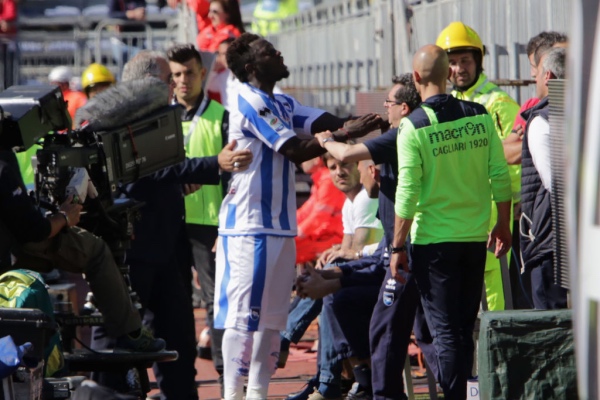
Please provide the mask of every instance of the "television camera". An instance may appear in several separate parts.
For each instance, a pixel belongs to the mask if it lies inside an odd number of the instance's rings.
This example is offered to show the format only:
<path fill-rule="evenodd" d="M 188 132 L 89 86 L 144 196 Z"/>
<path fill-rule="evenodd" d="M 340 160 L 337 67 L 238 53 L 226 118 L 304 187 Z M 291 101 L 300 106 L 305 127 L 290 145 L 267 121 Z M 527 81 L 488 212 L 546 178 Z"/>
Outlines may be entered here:
<path fill-rule="evenodd" d="M 110 248 L 127 282 L 128 268 L 123 262 L 125 250 L 129 249 L 134 220 L 139 217 L 141 204 L 127 196 L 126 185 L 185 159 L 179 107 L 168 105 L 168 89 L 165 84 L 149 77 L 144 84 L 126 82 L 95 102 L 95 97 L 86 106 L 88 120 L 82 122 L 78 129 L 71 129 L 71 121 L 60 88 L 53 86 L 13 86 L 0 93 L 0 146 L 22 151 L 34 145 L 39 145 L 35 164 L 35 197 L 42 209 L 54 210 L 71 195 L 84 206 L 80 226 L 103 238 Z M 70 315 L 63 319 L 67 326 L 96 325 L 102 320 Z M 138 90 L 153 87 L 153 96 Z M 70 333 L 62 331 L 67 349 Z M 122 92 L 129 92 L 130 96 L 122 96 Z M 161 88 L 157 96 L 156 87 Z M 103 101 L 105 106 L 98 107 Z"/>
<path fill-rule="evenodd" d="M 84 201 L 88 195 L 98 198 L 103 206 L 108 209 L 118 203 L 119 196 L 123 194 L 125 185 L 184 159 L 183 137 L 179 115 L 180 111 L 177 107 L 165 105 L 134 121 L 113 121 L 111 128 L 94 129 L 101 124 L 96 121 L 85 121 L 79 129 L 70 130 L 71 123 L 60 88 L 52 86 L 12 86 L 0 94 L 0 145 L 24 150 L 35 144 L 42 144 L 37 152 L 36 179 L 36 193 L 39 200 L 55 205 L 60 203 L 69 195 L 73 195 L 76 201 Z M 90 182 L 94 185 L 87 187 Z"/>

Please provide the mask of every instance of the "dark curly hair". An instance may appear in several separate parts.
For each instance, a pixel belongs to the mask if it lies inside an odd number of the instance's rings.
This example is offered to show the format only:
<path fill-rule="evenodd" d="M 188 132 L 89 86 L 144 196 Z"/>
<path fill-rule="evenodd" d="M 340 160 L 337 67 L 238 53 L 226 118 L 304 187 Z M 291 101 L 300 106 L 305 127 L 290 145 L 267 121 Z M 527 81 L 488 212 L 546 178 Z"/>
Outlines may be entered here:
<path fill-rule="evenodd" d="M 410 110 L 412 111 L 419 106 L 421 102 L 421 98 L 419 94 L 416 89 L 413 79 L 412 73 L 405 73 L 398 76 L 394 76 L 392 79 L 392 83 L 402 85 L 397 91 L 394 95 L 395 100 L 400 103 L 406 103 Z"/>
<path fill-rule="evenodd" d="M 226 57 L 228 66 L 236 77 L 242 82 L 248 82 L 248 74 L 245 69 L 245 65 L 254 61 L 253 51 L 250 46 L 250 44 L 262 38 L 261 36 L 250 33 L 245 33 L 231 43 L 227 50 Z"/>

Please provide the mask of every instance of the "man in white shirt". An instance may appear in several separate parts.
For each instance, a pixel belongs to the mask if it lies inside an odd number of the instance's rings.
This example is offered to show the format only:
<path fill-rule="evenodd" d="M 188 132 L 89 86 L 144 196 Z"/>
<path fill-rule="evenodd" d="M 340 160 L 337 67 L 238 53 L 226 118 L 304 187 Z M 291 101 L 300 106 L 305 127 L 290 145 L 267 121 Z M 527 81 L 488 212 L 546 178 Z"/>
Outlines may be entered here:
<path fill-rule="evenodd" d="M 351 260 L 361 258 L 365 245 L 378 243 L 383 233 L 383 229 L 381 223 L 377 217 L 378 202 L 377 195 L 372 199 L 360 181 L 360 174 L 357 162 L 341 162 L 326 153 L 324 157 L 334 185 L 346 195 L 346 200 L 342 209 L 343 235 L 342 243 L 327 250 L 320 256 L 317 262 L 317 269 L 338 259 Z"/>
<path fill-rule="evenodd" d="M 522 160 L 522 195 L 520 239 L 525 281 L 531 283 L 532 300 L 536 309 L 558 309 L 567 307 L 566 290 L 554 283 L 553 275 L 554 253 L 554 234 L 552 226 L 551 194 L 552 190 L 548 86 L 549 79 L 562 79 L 565 75 L 565 64 L 566 52 L 564 48 L 553 48 L 542 56 L 536 77 L 536 96 L 542 100 L 534 107 L 522 114 L 528 121 L 523 139 Z"/>

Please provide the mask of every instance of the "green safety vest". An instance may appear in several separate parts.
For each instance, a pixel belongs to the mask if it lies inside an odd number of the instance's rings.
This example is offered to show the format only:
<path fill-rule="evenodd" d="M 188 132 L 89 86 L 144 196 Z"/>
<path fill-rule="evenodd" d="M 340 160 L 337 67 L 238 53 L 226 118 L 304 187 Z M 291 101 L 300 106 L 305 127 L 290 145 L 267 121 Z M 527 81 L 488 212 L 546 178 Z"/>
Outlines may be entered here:
<path fill-rule="evenodd" d="M 280 20 L 284 19 L 298 12 L 298 0 L 259 0 L 256 6 L 253 14 L 252 31 L 261 35 L 265 36 L 269 34 L 278 32 L 280 28 Z"/>
<path fill-rule="evenodd" d="M 414 219 L 411 229 L 412 244 L 428 244 L 446 242 L 467 242 L 486 241 L 491 209 L 489 205 L 493 195 L 496 201 L 511 201 L 510 180 L 501 143 L 487 114 L 464 117 L 454 121 L 439 123 L 435 112 L 428 103 L 420 105 L 431 124 L 416 129 L 410 117 L 402 119 L 397 138 L 398 160 L 398 186 L 396 192 L 395 213 L 401 218 Z"/>
<path fill-rule="evenodd" d="M 222 124 L 225 108 L 220 104 L 211 100 L 206 109 L 198 119 L 192 133 L 189 132 L 192 121 L 186 121 L 182 122 L 186 155 L 188 157 L 202 157 L 215 156 L 219 154 L 223 147 Z M 218 216 L 223 196 L 222 184 L 216 185 L 203 185 L 201 189 L 185 197 L 186 221 L 188 223 L 203 225 L 218 226 Z"/>
<path fill-rule="evenodd" d="M 501 140 L 506 139 L 511 132 L 520 107 L 518 103 L 496 85 L 490 82 L 485 74 L 481 73 L 476 83 L 470 88 L 463 92 L 453 90 L 452 95 L 458 99 L 470 101 L 478 103 L 484 106 L 492 118 L 497 132 Z M 521 183 L 521 165 L 509 165 L 509 171 L 511 178 L 511 187 L 513 194 L 513 202 L 516 203 L 520 202 Z"/>
<path fill-rule="evenodd" d="M 42 149 L 39 145 L 34 145 L 27 150 L 23 152 L 16 153 L 16 157 L 20 168 L 21 175 L 25 185 L 29 191 L 34 189 L 34 182 L 35 180 L 33 167 L 31 161 L 32 157 L 35 156 L 38 149 Z"/>

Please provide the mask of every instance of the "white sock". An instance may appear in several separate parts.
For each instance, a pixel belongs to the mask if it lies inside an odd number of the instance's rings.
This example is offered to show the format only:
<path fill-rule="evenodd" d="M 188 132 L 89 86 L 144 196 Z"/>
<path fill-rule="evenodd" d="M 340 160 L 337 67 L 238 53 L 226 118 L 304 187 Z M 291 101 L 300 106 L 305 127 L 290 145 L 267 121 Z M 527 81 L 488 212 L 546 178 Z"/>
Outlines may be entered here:
<path fill-rule="evenodd" d="M 248 375 L 250 367 L 251 358 L 253 343 L 253 333 L 232 328 L 226 328 L 223 337 L 222 348 L 224 368 L 223 377 L 224 392 L 225 400 L 242 400 L 243 396 L 245 379 Z"/>
<path fill-rule="evenodd" d="M 263 400 L 267 398 L 269 383 L 272 376 L 275 372 L 280 350 L 280 331 L 270 329 L 254 332 L 254 343 L 252 355 L 252 362 L 249 375 L 247 392 L 246 397 L 247 400 Z"/>

